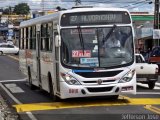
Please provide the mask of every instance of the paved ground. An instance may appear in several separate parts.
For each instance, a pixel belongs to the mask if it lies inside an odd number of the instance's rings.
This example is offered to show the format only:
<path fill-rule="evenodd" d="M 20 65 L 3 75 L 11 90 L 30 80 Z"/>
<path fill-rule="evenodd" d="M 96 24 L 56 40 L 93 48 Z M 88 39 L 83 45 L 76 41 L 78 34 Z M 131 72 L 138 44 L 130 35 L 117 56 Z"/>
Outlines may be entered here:
<path fill-rule="evenodd" d="M 0 120 L 19 120 L 19 117 L 15 110 L 15 109 L 8 104 L 7 100 L 5 100 L 2 94 L 2 93 L 1 91 L 0 98 Z M 17 71 L 15 70 L 19 71 L 16 69 L 14 69 L 11 67 L 18 66 L 12 63 L 11 63 L 7 66 L 3 66 L 2 64 L 0 65 L 2 69 L 0 71 L 1 75 L 0 78 L 1 80 L 5 80 L 6 77 L 5 78 L 6 74 L 10 74 L 6 76 L 8 76 L 9 78 L 7 79 L 14 79 L 14 76 L 17 76 L 15 75 L 16 74 L 12 75 L 13 71 Z M 10 73 L 6 73 L 4 70 L 4 69 L 10 71 L 11 69 L 11 72 Z M 0 56 L 1 58 L 1 62 L 5 61 L 2 56 Z M 21 77 L 19 74 L 17 75 L 20 77 Z M 14 56 L 17 57 L 19 56 Z"/>
<path fill-rule="evenodd" d="M 19 120 L 19 116 L 15 110 L 14 110 L 12 106 L 11 108 L 0 94 L 0 120 Z"/>

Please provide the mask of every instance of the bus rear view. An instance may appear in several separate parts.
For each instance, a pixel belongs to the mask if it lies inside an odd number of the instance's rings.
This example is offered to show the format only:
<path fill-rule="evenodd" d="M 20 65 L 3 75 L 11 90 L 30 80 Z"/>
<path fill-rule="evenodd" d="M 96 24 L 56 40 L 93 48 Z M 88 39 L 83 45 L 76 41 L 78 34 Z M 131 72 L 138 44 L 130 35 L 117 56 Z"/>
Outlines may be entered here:
<path fill-rule="evenodd" d="M 128 11 L 124 9 L 119 9 L 93 8 L 76 8 L 78 9 L 69 10 L 62 12 L 59 25 L 59 34 L 58 39 L 60 45 L 56 48 L 60 50 L 59 63 L 59 79 L 60 83 L 59 86 L 60 98 L 64 99 L 67 98 L 78 97 L 101 96 L 112 96 L 117 99 L 120 94 L 136 94 L 136 75 L 135 71 L 134 50 L 134 38 L 131 17 Z"/>

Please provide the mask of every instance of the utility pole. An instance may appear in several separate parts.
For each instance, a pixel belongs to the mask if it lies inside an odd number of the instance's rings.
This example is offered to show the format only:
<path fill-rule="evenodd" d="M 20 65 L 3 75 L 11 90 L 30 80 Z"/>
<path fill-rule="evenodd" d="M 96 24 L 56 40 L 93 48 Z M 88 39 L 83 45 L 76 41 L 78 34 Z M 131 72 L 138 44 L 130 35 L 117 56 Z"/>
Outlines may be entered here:
<path fill-rule="evenodd" d="M 0 10 L 0 25 L 1 23 L 1 19 L 3 12 L 4 11 Z"/>
<path fill-rule="evenodd" d="M 154 17 L 154 29 L 158 29 L 159 27 L 159 0 L 155 0 L 155 4 Z"/>
<path fill-rule="evenodd" d="M 44 15 L 45 14 L 44 11 L 45 13 L 44 9 L 45 5 L 44 7 L 45 3 L 45 1 L 43 0 L 41 0 L 42 13 Z"/>
<path fill-rule="evenodd" d="M 77 6 L 81 4 L 81 0 L 75 0 L 75 6 Z"/>
<path fill-rule="evenodd" d="M 155 0 L 155 4 L 154 13 L 154 29 L 159 29 L 159 0 Z M 159 45 L 159 38 L 158 40 L 154 40 L 154 45 Z"/>

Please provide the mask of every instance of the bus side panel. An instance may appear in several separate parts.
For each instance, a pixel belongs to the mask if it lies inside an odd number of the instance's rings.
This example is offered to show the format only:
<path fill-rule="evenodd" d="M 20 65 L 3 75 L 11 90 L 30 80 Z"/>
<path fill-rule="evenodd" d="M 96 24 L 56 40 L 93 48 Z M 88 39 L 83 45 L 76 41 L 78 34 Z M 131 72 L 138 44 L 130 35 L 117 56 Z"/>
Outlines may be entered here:
<path fill-rule="evenodd" d="M 26 50 L 26 59 L 27 67 L 29 67 L 31 72 L 31 74 L 30 72 L 31 76 L 32 84 L 38 86 L 37 76 L 37 72 L 36 59 L 36 51 L 34 50 Z"/>
<path fill-rule="evenodd" d="M 24 49 L 20 49 L 19 52 L 19 68 L 22 72 L 24 74 L 27 76 L 28 76 L 28 71 L 26 66 L 27 66 L 26 62 L 26 58 L 25 51 Z"/>
<path fill-rule="evenodd" d="M 53 80 L 54 79 L 53 70 L 53 62 L 52 53 L 50 52 L 40 52 L 40 57 L 41 69 L 41 73 L 42 87 L 43 89 L 49 92 L 49 83 L 48 85 L 49 81 L 48 78 L 50 73 Z"/>

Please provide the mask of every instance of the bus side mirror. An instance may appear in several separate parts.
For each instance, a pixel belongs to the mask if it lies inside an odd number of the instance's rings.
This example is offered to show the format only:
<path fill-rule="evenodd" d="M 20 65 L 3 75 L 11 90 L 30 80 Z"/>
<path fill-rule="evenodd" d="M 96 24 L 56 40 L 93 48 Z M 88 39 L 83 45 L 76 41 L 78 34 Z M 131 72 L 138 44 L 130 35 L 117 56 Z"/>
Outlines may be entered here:
<path fill-rule="evenodd" d="M 55 45 L 56 47 L 60 47 L 61 45 L 61 40 L 59 36 L 60 35 L 56 35 L 55 38 Z"/>

